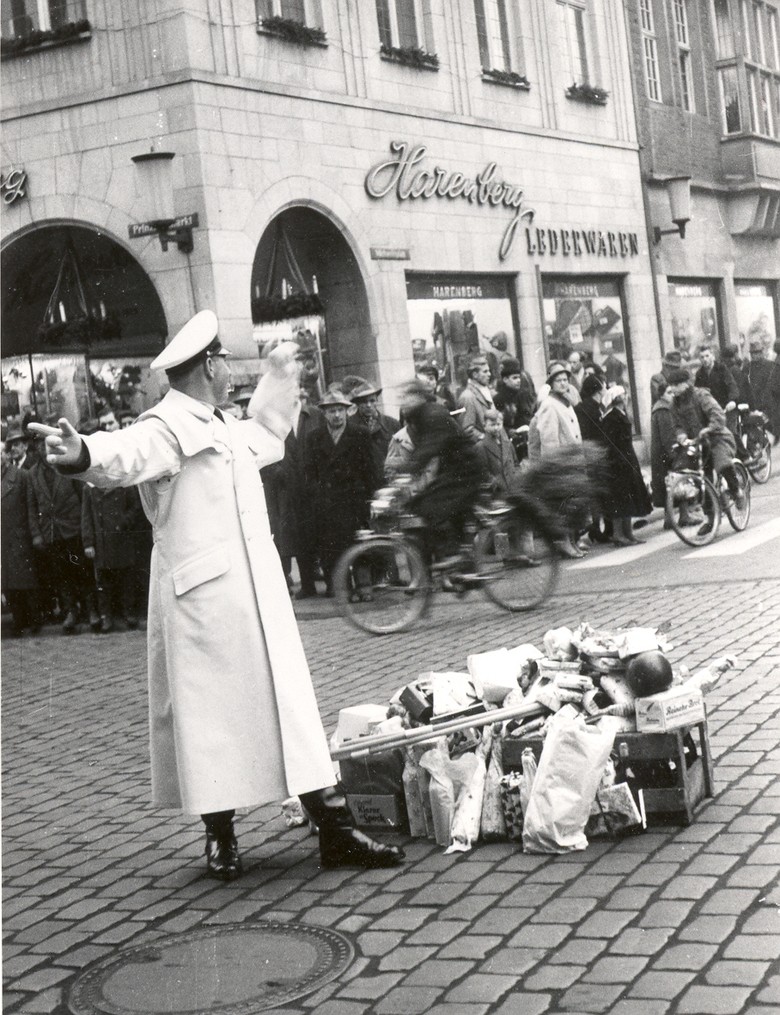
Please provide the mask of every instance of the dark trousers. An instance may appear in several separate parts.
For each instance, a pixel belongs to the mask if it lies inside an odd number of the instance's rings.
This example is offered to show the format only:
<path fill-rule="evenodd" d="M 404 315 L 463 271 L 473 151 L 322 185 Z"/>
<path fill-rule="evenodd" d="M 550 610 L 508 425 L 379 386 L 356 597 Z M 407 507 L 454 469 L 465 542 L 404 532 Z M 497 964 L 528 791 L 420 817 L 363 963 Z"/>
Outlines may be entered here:
<path fill-rule="evenodd" d="M 12 629 L 15 633 L 20 632 L 25 628 L 39 628 L 41 621 L 41 615 L 38 591 L 34 589 L 4 590 L 4 592 L 12 618 Z"/>
<path fill-rule="evenodd" d="M 97 584 L 98 606 L 101 616 L 109 618 L 120 616 L 126 618 L 137 618 L 139 610 L 137 591 L 133 584 L 132 568 L 100 568 L 96 570 Z"/>
<path fill-rule="evenodd" d="M 316 556 L 312 553 L 298 553 L 296 557 L 300 577 L 301 587 L 301 591 L 308 593 L 314 593 L 316 590 L 315 582 L 316 570 Z"/>
<path fill-rule="evenodd" d="M 96 608 L 96 591 L 92 566 L 85 558 L 80 540 L 77 536 L 69 539 L 52 542 L 39 552 L 38 568 L 49 589 L 57 597 L 62 613 L 76 612 L 79 603 L 83 609 L 90 610 Z"/>

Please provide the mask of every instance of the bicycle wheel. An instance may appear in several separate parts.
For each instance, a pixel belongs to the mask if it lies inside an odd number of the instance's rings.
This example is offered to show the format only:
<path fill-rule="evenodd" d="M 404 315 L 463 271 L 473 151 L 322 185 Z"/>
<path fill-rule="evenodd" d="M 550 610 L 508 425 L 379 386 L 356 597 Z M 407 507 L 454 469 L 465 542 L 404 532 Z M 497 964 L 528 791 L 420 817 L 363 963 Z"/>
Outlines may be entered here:
<path fill-rule="evenodd" d="M 739 507 L 731 495 L 723 479 L 721 480 L 722 488 L 723 505 L 731 527 L 736 531 L 742 531 L 746 528 L 749 521 L 751 510 L 751 485 L 749 471 L 742 462 L 735 460 L 733 464 L 739 482 L 744 494 L 744 504 Z"/>
<path fill-rule="evenodd" d="M 489 599 L 502 608 L 514 612 L 523 612 L 532 610 L 548 598 L 556 586 L 560 563 L 545 525 L 529 512 L 516 510 L 511 514 L 499 519 L 495 524 L 479 532 L 475 544 L 475 567 L 478 574 L 485 579 L 484 590 Z"/>
<path fill-rule="evenodd" d="M 764 438 L 763 444 L 751 451 L 754 456 L 753 463 L 749 467 L 749 471 L 752 478 L 757 484 L 764 484 L 769 480 L 771 473 L 772 466 L 771 453 L 772 449 L 769 440 Z"/>
<path fill-rule="evenodd" d="M 377 538 L 354 544 L 339 559 L 333 572 L 333 587 L 338 606 L 343 616 L 360 629 L 378 635 L 402 631 L 415 622 L 423 613 L 431 592 L 425 563 L 416 548 L 404 540 Z"/>
<path fill-rule="evenodd" d="M 721 519 L 721 513 L 719 497 L 712 483 L 704 477 L 697 474 L 677 474 L 671 476 L 667 486 L 666 513 L 677 536 L 686 544 L 692 546 L 704 546 L 711 542 L 717 533 Z"/>

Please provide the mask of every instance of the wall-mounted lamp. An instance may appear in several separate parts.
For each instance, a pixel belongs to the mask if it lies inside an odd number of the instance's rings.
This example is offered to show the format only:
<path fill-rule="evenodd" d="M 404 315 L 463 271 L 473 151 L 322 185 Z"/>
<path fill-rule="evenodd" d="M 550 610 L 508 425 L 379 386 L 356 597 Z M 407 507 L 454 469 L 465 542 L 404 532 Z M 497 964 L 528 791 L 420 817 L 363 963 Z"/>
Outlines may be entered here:
<path fill-rule="evenodd" d="M 691 218 L 690 186 L 691 176 L 678 176 L 669 178 L 664 181 L 671 209 L 671 219 L 675 224 L 675 228 L 663 230 L 656 225 L 653 230 L 654 243 L 659 244 L 663 235 L 677 234 L 684 240 L 686 226 Z"/>
<path fill-rule="evenodd" d="M 193 213 L 178 217 L 174 217 L 173 206 L 172 161 L 176 153 L 152 151 L 131 157 L 136 169 L 137 192 L 149 217 L 145 222 L 131 224 L 128 228 L 130 239 L 158 235 L 163 251 L 167 251 L 169 243 L 176 243 L 180 251 L 188 253 L 193 250 L 193 228 L 199 225 L 198 213 Z"/>

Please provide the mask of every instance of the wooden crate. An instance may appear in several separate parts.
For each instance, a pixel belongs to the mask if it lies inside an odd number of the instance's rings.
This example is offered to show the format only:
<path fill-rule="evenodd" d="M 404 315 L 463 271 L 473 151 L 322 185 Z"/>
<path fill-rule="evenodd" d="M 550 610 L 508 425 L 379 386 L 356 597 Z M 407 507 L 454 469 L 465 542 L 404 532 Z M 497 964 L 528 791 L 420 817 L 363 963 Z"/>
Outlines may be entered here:
<path fill-rule="evenodd" d="M 641 788 L 648 825 L 672 822 L 689 825 L 692 821 L 695 808 L 702 800 L 714 796 L 714 778 L 706 717 L 702 722 L 664 733 L 620 733 L 616 735 L 613 753 L 618 761 L 618 768 L 630 768 L 634 762 L 638 777 L 630 783 L 634 789 Z M 503 771 L 520 770 L 522 752 L 525 747 L 531 747 L 538 760 L 544 741 L 538 737 L 508 737 L 503 742 Z M 674 785 L 658 786 L 643 783 L 641 770 L 650 763 L 672 760 L 676 766 Z M 692 736 L 697 756 L 690 765 L 685 756 L 684 742 L 687 734 Z"/>

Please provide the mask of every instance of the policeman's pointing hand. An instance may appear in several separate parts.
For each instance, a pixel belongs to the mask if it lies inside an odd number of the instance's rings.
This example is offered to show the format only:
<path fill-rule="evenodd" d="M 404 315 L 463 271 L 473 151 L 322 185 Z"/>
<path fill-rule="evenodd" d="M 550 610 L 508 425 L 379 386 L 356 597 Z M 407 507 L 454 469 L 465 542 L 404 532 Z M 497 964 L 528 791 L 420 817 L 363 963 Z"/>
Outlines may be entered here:
<path fill-rule="evenodd" d="M 59 418 L 58 423 L 59 429 L 32 423 L 28 424 L 28 429 L 33 430 L 46 435 L 47 460 L 51 465 L 70 466 L 77 464 L 81 454 L 82 440 L 78 433 L 66 418 Z"/>

